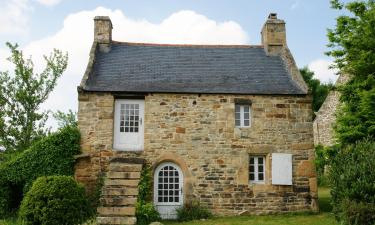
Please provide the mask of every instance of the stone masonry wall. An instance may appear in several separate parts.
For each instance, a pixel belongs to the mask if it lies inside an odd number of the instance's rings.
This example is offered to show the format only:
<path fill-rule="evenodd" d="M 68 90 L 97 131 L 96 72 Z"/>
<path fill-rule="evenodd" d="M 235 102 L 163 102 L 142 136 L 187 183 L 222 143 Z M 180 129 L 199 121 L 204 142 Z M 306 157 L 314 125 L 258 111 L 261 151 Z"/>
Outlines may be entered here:
<path fill-rule="evenodd" d="M 319 110 L 313 123 L 314 131 L 314 144 L 317 145 L 322 144 L 320 145 L 329 146 L 335 144 L 335 142 L 333 126 L 336 119 L 336 112 L 339 105 L 339 91 L 330 91 L 324 102 Z"/>
<path fill-rule="evenodd" d="M 150 94 L 145 97 L 145 122 L 144 151 L 137 153 L 113 151 L 113 115 L 115 98 L 110 93 L 79 93 L 79 104 L 78 121 L 81 134 L 81 146 L 83 153 L 77 160 L 75 178 L 86 185 L 87 189 L 93 190 L 96 179 L 101 172 L 106 171 L 109 160 L 114 157 L 137 157 L 144 158 L 154 167 L 165 161 L 172 161 L 180 166 L 184 174 L 184 189 L 185 201 L 198 200 L 207 206 L 215 213 L 221 215 L 234 215 L 239 213 L 260 214 L 295 211 L 317 210 L 317 185 L 314 165 L 313 136 L 311 101 L 310 96 L 277 96 L 181 94 Z M 293 186 L 271 185 L 271 156 L 273 152 L 293 154 Z M 266 184 L 248 184 L 248 171 L 249 155 L 266 155 Z M 252 100 L 252 124 L 250 128 L 235 128 L 234 119 L 234 104 L 235 98 Z"/>
<path fill-rule="evenodd" d="M 337 109 L 340 107 L 340 92 L 335 89 L 330 91 L 324 102 L 316 114 L 316 118 L 313 122 L 314 136 L 314 145 L 319 145 L 320 144 L 326 146 L 330 146 L 336 143 L 336 140 L 334 136 L 334 132 L 333 128 L 336 118 Z M 350 76 L 345 74 L 340 74 L 335 84 L 335 88 L 338 88 L 339 86 L 344 84 L 350 80 Z"/>

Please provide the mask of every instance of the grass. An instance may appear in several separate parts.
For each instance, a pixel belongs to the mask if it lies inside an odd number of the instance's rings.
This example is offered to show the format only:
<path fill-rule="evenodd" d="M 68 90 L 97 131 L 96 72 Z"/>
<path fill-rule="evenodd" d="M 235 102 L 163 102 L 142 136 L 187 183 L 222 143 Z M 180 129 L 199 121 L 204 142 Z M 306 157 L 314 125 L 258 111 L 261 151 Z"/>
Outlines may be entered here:
<path fill-rule="evenodd" d="M 279 215 L 261 216 L 244 216 L 222 217 L 199 221 L 193 221 L 180 223 L 175 221 L 163 221 L 163 224 L 168 225 L 235 225 L 302 225 L 322 225 L 320 224 L 329 225 L 338 225 L 331 213 L 332 208 L 329 202 L 330 198 L 329 188 L 325 187 L 319 187 L 319 201 L 320 213 L 295 213 Z M 0 225 L 21 225 L 22 223 L 14 217 L 4 220 L 0 220 Z"/>
<path fill-rule="evenodd" d="M 332 205 L 330 203 L 331 196 L 330 193 L 330 188 L 326 187 L 320 187 L 319 190 L 318 195 L 319 193 L 319 204 L 320 212 L 331 212 L 332 210 Z"/>
<path fill-rule="evenodd" d="M 305 213 L 299 214 L 288 214 L 282 215 L 260 216 L 244 216 L 228 217 L 216 218 L 208 220 L 202 221 L 193 221 L 181 223 L 169 221 L 162 222 L 166 225 L 173 225 L 177 224 L 182 225 L 240 225 L 302 225 L 300 224 L 307 225 L 337 225 L 337 224 L 333 216 L 328 213 L 313 214 Z"/>

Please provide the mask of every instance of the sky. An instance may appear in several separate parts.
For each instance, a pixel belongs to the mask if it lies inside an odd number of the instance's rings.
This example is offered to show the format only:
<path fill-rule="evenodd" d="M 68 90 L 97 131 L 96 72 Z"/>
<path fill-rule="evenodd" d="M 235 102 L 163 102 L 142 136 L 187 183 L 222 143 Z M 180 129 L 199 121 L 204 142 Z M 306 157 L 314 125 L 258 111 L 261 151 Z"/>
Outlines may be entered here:
<path fill-rule="evenodd" d="M 335 18 L 340 15 L 337 11 L 330 8 L 329 0 L 230 0 L 85 0 L 0 0 L 0 71 L 12 70 L 12 66 L 5 60 L 9 55 L 9 51 L 6 46 L 5 42 L 18 43 L 25 56 L 32 56 L 35 65 L 36 71 L 40 71 L 45 67 L 42 55 L 48 55 L 55 47 L 69 54 L 68 68 L 59 80 L 57 86 L 40 109 L 45 110 L 77 111 L 78 104 L 76 88 L 79 84 L 87 65 L 89 52 L 93 39 L 93 18 L 97 15 L 103 15 L 110 16 L 113 24 L 113 39 L 117 41 L 161 43 L 212 44 L 260 44 L 260 31 L 270 12 L 278 13 L 278 18 L 286 20 L 287 43 L 299 68 L 306 66 L 315 72 L 315 77 L 326 83 L 335 81 L 337 77 L 329 67 L 333 60 L 324 54 L 328 50 L 326 46 L 328 42 L 326 35 L 328 28 L 335 28 Z M 49 121 L 50 126 L 56 126 L 55 121 Z"/>

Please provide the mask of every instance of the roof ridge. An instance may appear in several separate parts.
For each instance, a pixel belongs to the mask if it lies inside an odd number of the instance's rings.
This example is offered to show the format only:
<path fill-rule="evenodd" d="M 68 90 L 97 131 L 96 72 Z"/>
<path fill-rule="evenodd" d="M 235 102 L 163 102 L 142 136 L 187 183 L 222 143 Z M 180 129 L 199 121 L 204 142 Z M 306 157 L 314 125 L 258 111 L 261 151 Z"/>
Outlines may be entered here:
<path fill-rule="evenodd" d="M 133 46 L 152 46 L 171 47 L 187 47 L 206 48 L 262 48 L 265 46 L 261 45 L 254 45 L 226 44 L 221 45 L 217 44 L 172 44 L 156 43 L 128 42 L 112 41 L 112 43 L 117 44 Z"/>

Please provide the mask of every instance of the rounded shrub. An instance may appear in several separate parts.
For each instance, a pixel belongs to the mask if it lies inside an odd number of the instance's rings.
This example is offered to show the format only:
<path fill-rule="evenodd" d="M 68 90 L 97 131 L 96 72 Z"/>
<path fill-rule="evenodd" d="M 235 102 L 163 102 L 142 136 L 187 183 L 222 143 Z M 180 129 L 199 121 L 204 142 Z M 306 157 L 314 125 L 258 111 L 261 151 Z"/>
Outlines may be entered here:
<path fill-rule="evenodd" d="M 20 211 L 20 215 L 25 225 L 73 225 L 80 224 L 89 218 L 92 214 L 92 210 L 85 194 L 84 188 L 80 185 L 70 176 L 50 176 L 46 177 L 40 177 L 35 181 L 30 189 L 25 196 L 21 204 Z"/>

